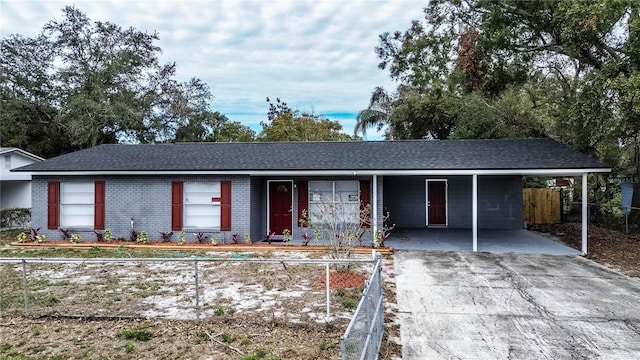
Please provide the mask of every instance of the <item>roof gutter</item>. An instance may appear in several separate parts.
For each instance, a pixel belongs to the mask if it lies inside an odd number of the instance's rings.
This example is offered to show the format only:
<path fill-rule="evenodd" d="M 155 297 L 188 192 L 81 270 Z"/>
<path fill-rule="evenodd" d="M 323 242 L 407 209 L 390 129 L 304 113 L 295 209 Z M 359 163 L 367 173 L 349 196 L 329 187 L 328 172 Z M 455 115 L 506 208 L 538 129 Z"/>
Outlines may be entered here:
<path fill-rule="evenodd" d="M 610 173 L 612 168 L 571 168 L 569 169 L 490 169 L 438 170 L 251 170 L 233 171 L 229 170 L 221 171 L 210 170 L 190 171 L 172 171 L 168 170 L 148 171 L 31 171 L 32 175 L 41 176 L 122 176 L 143 175 L 147 176 L 154 175 L 221 175 L 225 176 L 236 175 L 261 176 L 371 176 L 375 175 L 386 176 L 413 176 L 474 175 L 517 175 L 540 176 L 577 176 L 586 173 Z"/>

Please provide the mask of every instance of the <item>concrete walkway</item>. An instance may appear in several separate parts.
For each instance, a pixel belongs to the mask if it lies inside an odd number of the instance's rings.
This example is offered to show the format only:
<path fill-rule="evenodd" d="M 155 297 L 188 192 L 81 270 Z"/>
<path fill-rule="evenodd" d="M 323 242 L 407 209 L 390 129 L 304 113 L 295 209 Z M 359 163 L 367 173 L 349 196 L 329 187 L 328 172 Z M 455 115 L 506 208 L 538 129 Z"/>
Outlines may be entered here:
<path fill-rule="evenodd" d="M 481 229 L 478 233 L 478 251 L 483 252 L 506 253 L 510 252 L 519 253 L 565 255 L 575 255 L 581 252 L 559 242 L 523 229 L 509 230 L 493 230 Z M 470 229 L 447 229 L 429 228 L 427 229 L 400 229 L 392 231 L 385 244 L 397 250 L 428 250 L 451 251 L 472 251 L 472 233 Z"/>
<path fill-rule="evenodd" d="M 640 359 L 640 281 L 610 271 L 591 261 L 575 256 L 565 256 L 414 251 L 396 251 L 395 256 L 396 287 L 404 359 Z"/>

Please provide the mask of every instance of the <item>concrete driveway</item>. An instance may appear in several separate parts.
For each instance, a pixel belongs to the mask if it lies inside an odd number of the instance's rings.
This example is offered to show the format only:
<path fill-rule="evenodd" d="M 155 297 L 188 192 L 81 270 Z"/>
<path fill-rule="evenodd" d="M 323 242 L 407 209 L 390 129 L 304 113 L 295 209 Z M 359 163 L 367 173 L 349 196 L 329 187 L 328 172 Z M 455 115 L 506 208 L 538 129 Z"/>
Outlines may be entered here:
<path fill-rule="evenodd" d="M 404 359 L 640 359 L 640 281 L 610 271 L 591 261 L 575 256 L 413 251 L 395 251 L 396 288 Z"/>

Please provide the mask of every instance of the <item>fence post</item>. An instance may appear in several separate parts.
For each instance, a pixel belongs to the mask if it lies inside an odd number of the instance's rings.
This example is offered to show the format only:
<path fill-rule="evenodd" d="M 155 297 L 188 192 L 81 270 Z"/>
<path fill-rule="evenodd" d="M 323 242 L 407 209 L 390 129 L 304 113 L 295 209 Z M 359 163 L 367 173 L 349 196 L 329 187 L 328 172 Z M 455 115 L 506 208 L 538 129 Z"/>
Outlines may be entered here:
<path fill-rule="evenodd" d="M 199 287 L 198 264 L 198 260 L 196 259 L 195 258 L 194 263 L 195 292 L 196 312 L 196 316 L 198 321 L 200 320 L 200 316 L 199 295 Z"/>
<path fill-rule="evenodd" d="M 330 276 L 329 263 L 327 260 L 326 265 L 325 283 L 326 289 L 326 314 L 327 322 L 329 322 L 330 318 Z"/>
<path fill-rule="evenodd" d="M 629 232 L 628 217 L 631 210 L 629 207 L 628 211 L 624 211 L 625 213 L 625 233 L 627 233 L 628 234 Z"/>
<path fill-rule="evenodd" d="M 23 280 L 23 286 L 24 306 L 25 316 L 29 316 L 29 311 L 28 290 L 28 286 L 26 268 L 26 260 L 22 259 Z"/>

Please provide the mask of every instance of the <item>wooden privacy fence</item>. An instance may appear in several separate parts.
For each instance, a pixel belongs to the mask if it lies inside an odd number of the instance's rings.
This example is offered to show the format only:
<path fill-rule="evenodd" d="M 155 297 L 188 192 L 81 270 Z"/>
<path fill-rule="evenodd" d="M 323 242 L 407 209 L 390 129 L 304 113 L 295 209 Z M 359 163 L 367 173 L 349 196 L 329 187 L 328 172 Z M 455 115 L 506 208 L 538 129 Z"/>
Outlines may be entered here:
<path fill-rule="evenodd" d="M 523 191 L 523 215 L 524 221 L 528 224 L 546 224 L 559 223 L 561 220 L 561 209 L 562 205 L 561 200 L 561 193 L 560 189 L 534 188 L 525 188 Z"/>

